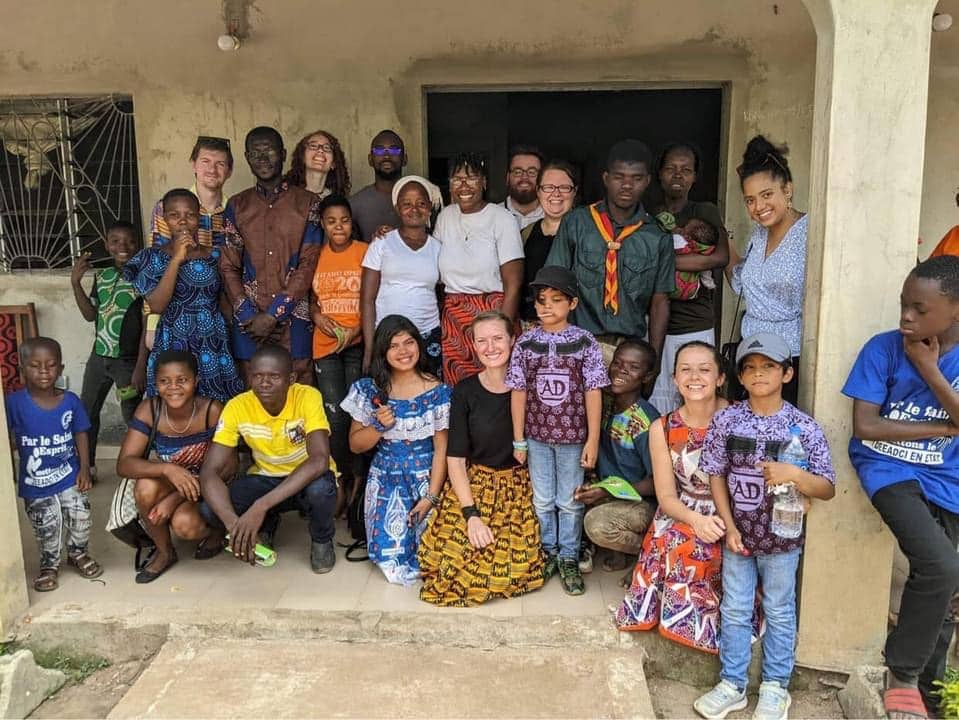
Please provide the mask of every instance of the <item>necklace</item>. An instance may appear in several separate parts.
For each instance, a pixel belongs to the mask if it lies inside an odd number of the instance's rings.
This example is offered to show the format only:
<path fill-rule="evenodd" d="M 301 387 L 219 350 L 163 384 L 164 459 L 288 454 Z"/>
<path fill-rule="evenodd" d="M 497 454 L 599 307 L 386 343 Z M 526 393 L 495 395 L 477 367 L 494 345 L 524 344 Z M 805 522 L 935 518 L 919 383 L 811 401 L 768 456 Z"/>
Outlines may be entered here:
<path fill-rule="evenodd" d="M 166 422 L 174 435 L 182 436 L 189 430 L 195 418 L 197 410 L 197 400 L 194 396 L 192 412 L 189 420 L 185 427 L 182 430 L 175 427 L 171 421 L 168 412 L 168 407 L 165 403 L 163 406 L 163 415 Z"/>

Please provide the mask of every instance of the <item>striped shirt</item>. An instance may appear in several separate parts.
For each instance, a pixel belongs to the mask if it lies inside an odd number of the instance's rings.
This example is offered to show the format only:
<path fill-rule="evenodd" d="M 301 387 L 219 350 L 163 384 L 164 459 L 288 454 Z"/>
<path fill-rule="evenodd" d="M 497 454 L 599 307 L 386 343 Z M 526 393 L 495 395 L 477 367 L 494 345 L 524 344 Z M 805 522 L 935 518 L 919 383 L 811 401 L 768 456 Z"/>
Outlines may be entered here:
<path fill-rule="evenodd" d="M 329 424 L 325 413 L 321 394 L 316 388 L 293 383 L 289 388 L 285 405 L 276 416 L 269 414 L 252 391 L 246 391 L 229 400 L 223 410 L 212 442 L 228 447 L 236 447 L 241 436 L 250 449 L 255 463 L 246 473 L 273 477 L 287 477 L 308 458 L 307 435 L 318 430 L 329 433 Z M 330 471 L 336 472 L 335 462 L 330 458 Z"/>

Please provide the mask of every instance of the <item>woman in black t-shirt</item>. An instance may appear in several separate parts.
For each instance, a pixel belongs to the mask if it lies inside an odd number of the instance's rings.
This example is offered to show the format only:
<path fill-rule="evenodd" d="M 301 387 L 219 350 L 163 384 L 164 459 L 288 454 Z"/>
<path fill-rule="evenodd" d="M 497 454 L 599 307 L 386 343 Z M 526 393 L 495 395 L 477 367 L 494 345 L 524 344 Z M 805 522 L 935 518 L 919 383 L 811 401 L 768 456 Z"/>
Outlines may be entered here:
<path fill-rule="evenodd" d="M 510 392 L 504 383 L 513 341 L 513 326 L 509 318 L 497 310 L 479 314 L 471 324 L 476 355 L 485 369 L 455 385 L 452 396 L 447 459 L 450 483 L 445 489 L 437 512 L 421 539 L 418 554 L 423 580 L 420 598 L 433 604 L 448 606 L 475 606 L 492 597 L 513 597 L 542 587 L 544 562 L 540 544 L 539 528 L 532 502 L 532 491 L 527 468 L 516 465 L 513 456 Z"/>
<path fill-rule="evenodd" d="M 661 359 L 661 369 L 649 401 L 663 415 L 681 405 L 681 398 L 672 378 L 676 351 L 684 344 L 695 341 L 716 345 L 715 330 L 715 271 L 724 268 L 729 258 L 728 237 L 721 214 L 714 203 L 690 200 L 689 196 L 700 168 L 700 157 L 697 149 L 690 143 L 674 143 L 666 147 L 661 154 L 657 172 L 663 195 L 663 204 L 653 213 L 667 231 L 674 233 L 677 280 L 680 273 L 698 274 L 694 290 L 679 291 L 683 282 L 677 282 L 677 291 L 671 295 L 669 321 Z M 679 247 L 683 240 L 682 228 L 693 228 L 692 221 L 704 221 L 715 230 L 715 246 L 705 251 L 694 251 L 692 247 Z"/>
<path fill-rule="evenodd" d="M 537 187 L 537 195 L 544 214 L 543 218 L 528 226 L 521 233 L 524 243 L 525 260 L 523 295 L 520 316 L 524 323 L 538 323 L 533 295 L 530 285 L 539 270 L 544 266 L 562 219 L 572 208 L 576 197 L 578 182 L 578 174 L 571 164 L 563 160 L 551 160 L 541 171 Z"/>

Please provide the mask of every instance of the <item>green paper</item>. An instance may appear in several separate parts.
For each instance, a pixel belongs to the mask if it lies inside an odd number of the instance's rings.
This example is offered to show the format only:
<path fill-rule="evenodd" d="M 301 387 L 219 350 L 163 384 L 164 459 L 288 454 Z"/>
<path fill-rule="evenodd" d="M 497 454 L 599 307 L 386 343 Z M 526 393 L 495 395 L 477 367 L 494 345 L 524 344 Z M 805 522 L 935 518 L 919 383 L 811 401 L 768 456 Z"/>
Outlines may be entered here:
<path fill-rule="evenodd" d="M 592 487 L 598 487 L 605 490 L 617 499 L 641 502 L 643 499 L 631 484 L 627 482 L 624 478 L 616 476 L 610 476 L 600 481 L 593 484 Z"/>

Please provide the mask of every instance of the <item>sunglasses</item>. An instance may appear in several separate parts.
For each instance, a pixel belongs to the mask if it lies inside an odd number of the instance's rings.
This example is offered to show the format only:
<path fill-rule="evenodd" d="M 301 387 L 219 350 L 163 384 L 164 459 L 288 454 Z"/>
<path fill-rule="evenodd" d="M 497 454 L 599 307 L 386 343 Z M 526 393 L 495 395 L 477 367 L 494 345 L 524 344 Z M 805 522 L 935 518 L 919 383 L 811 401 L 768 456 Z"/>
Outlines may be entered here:
<path fill-rule="evenodd" d="M 375 156 L 381 157 L 387 155 L 395 157 L 400 157 L 404 152 L 404 148 L 392 146 L 387 147 L 381 146 L 373 146 L 371 149 L 371 153 Z"/>

